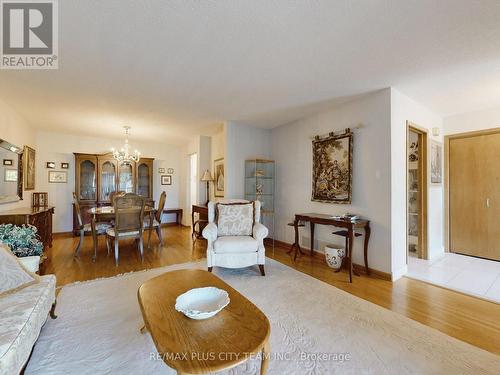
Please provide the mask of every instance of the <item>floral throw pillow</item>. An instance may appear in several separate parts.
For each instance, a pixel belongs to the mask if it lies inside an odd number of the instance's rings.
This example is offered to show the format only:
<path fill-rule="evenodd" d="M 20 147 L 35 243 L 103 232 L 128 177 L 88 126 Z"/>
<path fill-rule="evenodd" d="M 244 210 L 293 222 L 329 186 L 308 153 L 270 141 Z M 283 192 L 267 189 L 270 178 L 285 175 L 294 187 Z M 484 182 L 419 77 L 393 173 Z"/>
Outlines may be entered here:
<path fill-rule="evenodd" d="M 252 234 L 254 222 L 254 202 L 248 203 L 239 203 L 223 204 L 221 203 L 217 204 L 217 232 L 218 236 L 251 236 Z"/>
<path fill-rule="evenodd" d="M 39 281 L 38 276 L 27 271 L 22 266 L 15 255 L 13 255 L 9 248 L 2 244 L 0 244 L 0 297 L 5 294 L 14 292 L 25 287 L 38 282 Z"/>

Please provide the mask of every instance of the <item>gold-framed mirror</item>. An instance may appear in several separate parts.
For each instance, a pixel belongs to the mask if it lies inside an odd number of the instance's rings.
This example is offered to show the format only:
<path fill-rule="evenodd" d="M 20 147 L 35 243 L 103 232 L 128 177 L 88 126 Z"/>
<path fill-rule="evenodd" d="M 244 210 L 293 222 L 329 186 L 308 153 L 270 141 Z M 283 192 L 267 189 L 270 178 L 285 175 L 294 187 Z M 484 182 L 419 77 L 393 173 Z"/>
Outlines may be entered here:
<path fill-rule="evenodd" d="M 5 140 L 0 139 L 0 204 L 14 202 L 22 200 L 23 190 L 23 162 L 22 157 L 23 153 L 23 149 Z"/>

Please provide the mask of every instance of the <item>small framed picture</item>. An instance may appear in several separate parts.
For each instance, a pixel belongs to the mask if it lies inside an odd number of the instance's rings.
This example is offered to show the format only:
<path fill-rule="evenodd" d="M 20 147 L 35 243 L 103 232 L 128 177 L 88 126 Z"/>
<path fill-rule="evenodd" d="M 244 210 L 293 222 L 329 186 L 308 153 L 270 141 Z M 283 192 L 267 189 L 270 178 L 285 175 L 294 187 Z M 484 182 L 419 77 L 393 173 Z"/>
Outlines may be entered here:
<path fill-rule="evenodd" d="M 170 175 L 162 175 L 161 178 L 161 185 L 171 185 L 172 183 L 172 176 Z"/>
<path fill-rule="evenodd" d="M 49 169 L 55 169 L 56 167 L 56 163 L 54 162 L 46 162 L 46 168 Z"/>
<path fill-rule="evenodd" d="M 61 169 L 69 169 L 69 163 L 63 162 L 61 164 Z"/>
<path fill-rule="evenodd" d="M 174 173 L 174 169 L 172 168 L 168 168 L 167 171 L 168 174 L 173 174 Z"/>
<path fill-rule="evenodd" d="M 48 174 L 48 182 L 51 183 L 67 183 L 67 172 L 65 171 L 49 171 Z"/>
<path fill-rule="evenodd" d="M 159 168 L 158 171 L 159 174 L 164 174 L 165 172 L 165 168 Z"/>
<path fill-rule="evenodd" d="M 4 178 L 5 182 L 17 182 L 18 180 L 18 170 L 16 169 L 5 169 L 4 174 Z"/>
<path fill-rule="evenodd" d="M 13 164 L 13 160 L 11 159 L 3 159 L 3 165 L 6 166 L 12 166 Z"/>
<path fill-rule="evenodd" d="M 432 140 L 431 141 L 431 184 L 442 184 L 443 168 L 443 147 L 442 143 Z"/>

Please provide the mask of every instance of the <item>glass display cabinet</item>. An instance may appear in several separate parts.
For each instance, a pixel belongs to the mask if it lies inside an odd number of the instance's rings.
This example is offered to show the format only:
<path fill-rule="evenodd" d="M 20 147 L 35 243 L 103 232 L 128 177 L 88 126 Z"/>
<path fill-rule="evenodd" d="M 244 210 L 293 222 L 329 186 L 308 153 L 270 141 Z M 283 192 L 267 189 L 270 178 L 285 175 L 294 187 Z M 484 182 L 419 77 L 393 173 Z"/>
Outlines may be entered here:
<path fill-rule="evenodd" d="M 153 159 L 147 159 L 141 158 L 137 164 L 137 194 L 151 199 L 153 195 L 152 188 L 153 161 Z"/>
<path fill-rule="evenodd" d="M 110 193 L 116 191 L 123 191 L 129 193 L 136 193 L 148 199 L 148 204 L 152 204 L 153 192 L 153 158 L 142 158 L 136 163 L 121 165 L 114 159 L 110 153 L 104 154 L 87 154 L 75 153 L 75 193 L 80 205 L 84 224 L 90 222 L 90 216 L 87 211 L 93 207 L 110 205 Z M 74 213 L 74 232 L 78 226 L 76 216 Z"/>
<path fill-rule="evenodd" d="M 116 182 L 117 178 L 117 174 L 116 161 L 112 160 L 100 159 L 99 162 L 99 201 L 104 202 L 110 202 L 110 194 L 117 190 Z"/>
<path fill-rule="evenodd" d="M 95 201 L 97 198 L 97 157 L 93 155 L 81 155 L 76 161 L 76 182 L 77 196 L 80 201 Z"/>
<path fill-rule="evenodd" d="M 269 230 L 268 238 L 273 239 L 273 252 L 274 250 L 274 244 L 275 218 L 274 214 L 275 177 L 275 162 L 272 160 L 258 159 L 245 160 L 245 199 L 252 201 L 257 200 L 261 202 L 261 221 Z"/>
<path fill-rule="evenodd" d="M 118 191 L 123 191 L 127 193 L 132 193 L 134 190 L 134 165 L 130 164 L 126 164 L 124 165 L 120 165 L 119 169 L 118 180 L 119 178 L 118 187 Z"/>

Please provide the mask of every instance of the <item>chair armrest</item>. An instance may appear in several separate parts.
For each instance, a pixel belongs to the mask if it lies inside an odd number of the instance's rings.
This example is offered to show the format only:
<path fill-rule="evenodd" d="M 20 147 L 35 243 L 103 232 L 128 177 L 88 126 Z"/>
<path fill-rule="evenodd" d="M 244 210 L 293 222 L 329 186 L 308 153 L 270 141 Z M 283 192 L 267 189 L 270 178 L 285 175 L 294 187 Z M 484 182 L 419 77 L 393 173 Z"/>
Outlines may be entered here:
<path fill-rule="evenodd" d="M 253 236 L 256 240 L 261 241 L 268 235 L 268 229 L 264 225 L 260 223 L 255 223 L 253 229 Z"/>
<path fill-rule="evenodd" d="M 214 242 L 217 238 L 217 228 L 216 224 L 212 222 L 213 223 L 208 223 L 203 230 L 202 234 L 204 238 L 208 240 L 210 242 Z"/>

